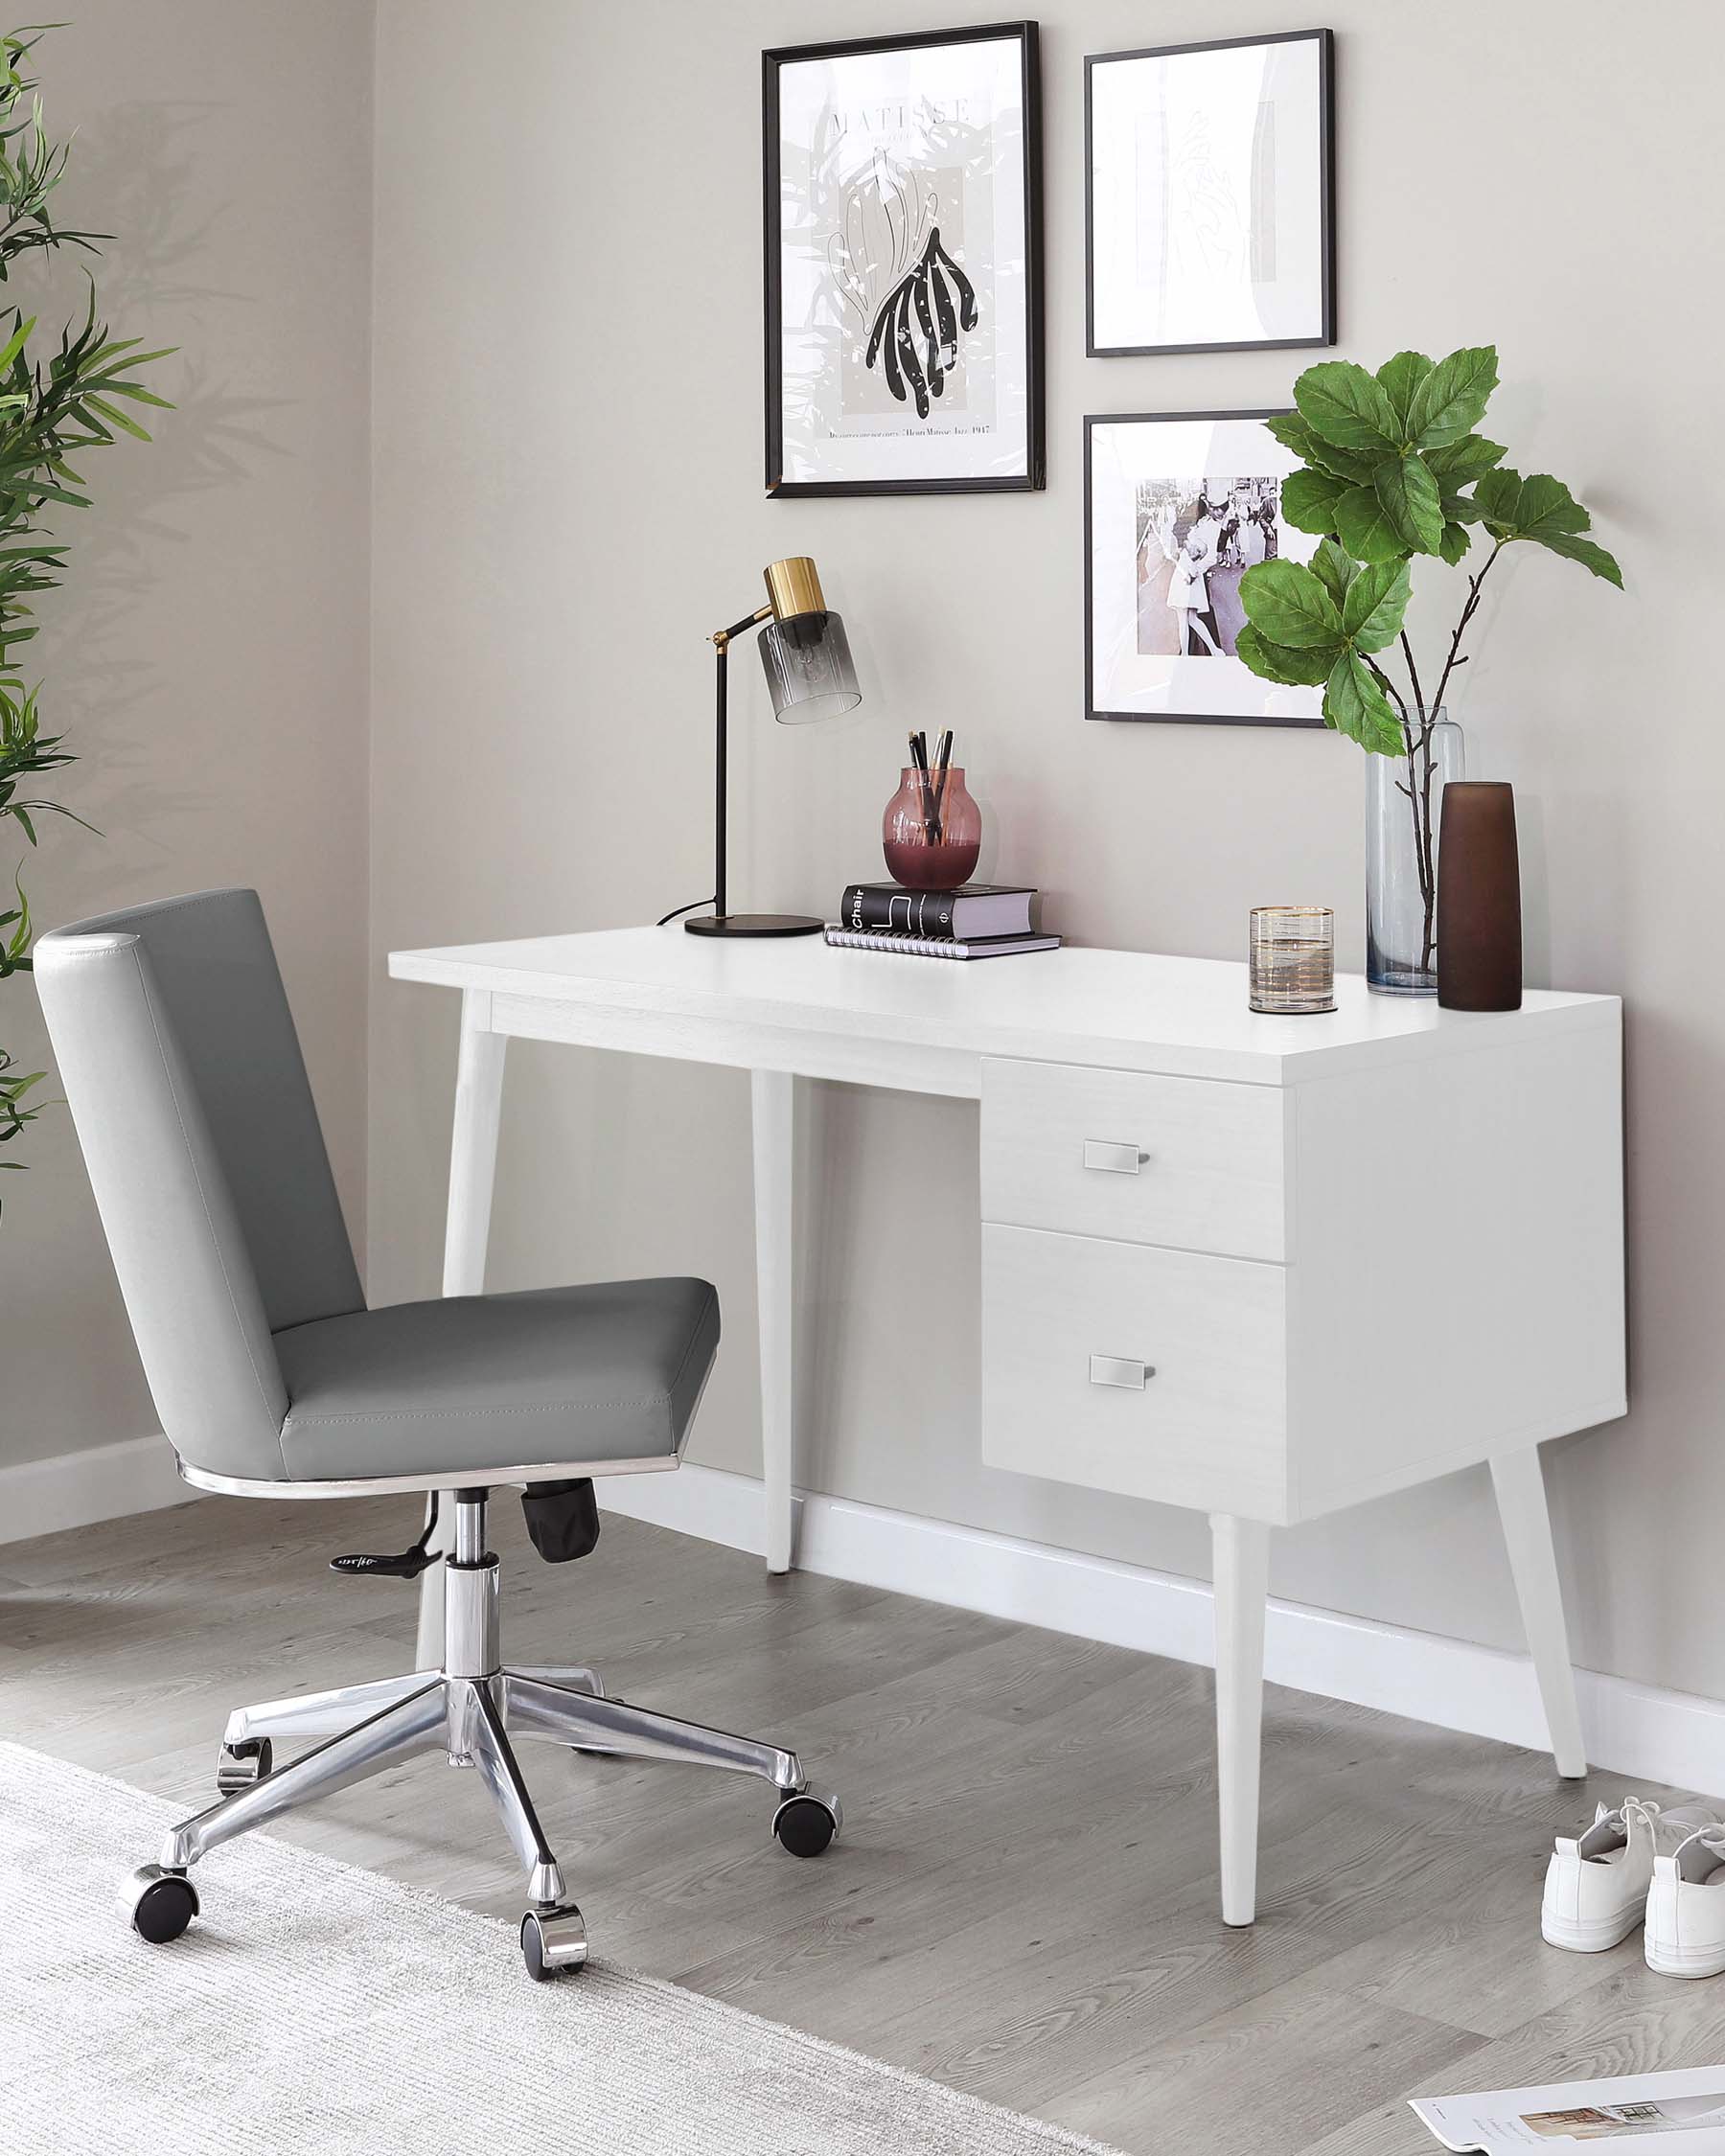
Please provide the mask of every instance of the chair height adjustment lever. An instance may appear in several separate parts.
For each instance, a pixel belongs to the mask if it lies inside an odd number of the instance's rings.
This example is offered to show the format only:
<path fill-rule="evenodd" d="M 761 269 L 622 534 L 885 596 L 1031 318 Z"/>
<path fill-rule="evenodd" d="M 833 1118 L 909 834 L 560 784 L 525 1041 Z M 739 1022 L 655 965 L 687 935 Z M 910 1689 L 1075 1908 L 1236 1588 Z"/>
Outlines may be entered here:
<path fill-rule="evenodd" d="M 416 1578 L 438 1560 L 439 1554 L 427 1548 L 432 1528 L 429 1523 L 425 1532 L 411 1548 L 398 1554 L 346 1554 L 330 1559 L 330 1570 L 339 1573 L 363 1576 L 380 1576 L 409 1580 Z"/>

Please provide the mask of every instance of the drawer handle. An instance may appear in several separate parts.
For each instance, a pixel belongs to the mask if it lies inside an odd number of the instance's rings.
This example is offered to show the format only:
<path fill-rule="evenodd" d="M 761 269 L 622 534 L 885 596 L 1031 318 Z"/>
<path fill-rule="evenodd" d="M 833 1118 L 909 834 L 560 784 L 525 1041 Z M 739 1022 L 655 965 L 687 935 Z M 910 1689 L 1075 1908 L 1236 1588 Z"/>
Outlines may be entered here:
<path fill-rule="evenodd" d="M 1090 1359 L 1090 1382 L 1094 1385 L 1144 1390 L 1147 1380 L 1157 1375 L 1155 1366 L 1137 1360 L 1092 1354 Z"/>
<path fill-rule="evenodd" d="M 1149 1153 L 1128 1143 L 1086 1139 L 1083 1144 L 1083 1165 L 1086 1169 L 1135 1175 L 1150 1158 Z"/>

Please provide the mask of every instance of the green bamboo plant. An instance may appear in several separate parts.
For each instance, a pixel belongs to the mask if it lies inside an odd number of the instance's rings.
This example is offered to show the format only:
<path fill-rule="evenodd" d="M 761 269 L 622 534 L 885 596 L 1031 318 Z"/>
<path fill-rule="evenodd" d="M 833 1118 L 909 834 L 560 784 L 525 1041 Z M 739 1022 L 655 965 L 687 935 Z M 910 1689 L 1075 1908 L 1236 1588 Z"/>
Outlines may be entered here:
<path fill-rule="evenodd" d="M 168 353 L 139 351 L 140 338 L 115 339 L 99 320 L 93 277 L 82 326 L 67 325 L 53 345 L 33 343 L 37 320 L 16 306 L 0 312 L 0 830 L 12 824 L 32 849 L 38 845 L 38 818 L 56 815 L 92 828 L 62 803 L 34 793 L 37 781 L 76 760 L 61 736 L 41 731 L 38 685 L 29 685 L 17 654 L 36 633 L 32 601 L 59 584 L 70 541 L 55 536 L 47 521 L 56 510 L 91 506 L 76 460 L 126 434 L 147 442 L 150 436 L 125 405 L 167 405 L 132 376 Z M 56 225 L 48 206 L 66 171 L 71 145 L 48 139 L 36 84 L 25 71 L 44 28 L 33 27 L 0 38 L 0 285 L 23 257 L 70 247 L 93 254 L 103 235 Z M 15 1057 L 0 1045 L 0 1148 L 15 1141 L 42 1110 L 29 1098 L 45 1074 L 19 1069 Z M 0 981 L 30 970 L 33 927 L 20 871 L 12 879 L 16 903 L 0 911 Z M 0 1158 L 0 1168 L 21 1168 L 21 1161 Z"/>
<path fill-rule="evenodd" d="M 1237 638 L 1238 656 L 1254 673 L 1276 683 L 1322 686 L 1323 722 L 1372 753 L 1406 761 L 1398 788 L 1406 795 L 1424 913 L 1424 964 L 1433 962 L 1436 896 L 1433 733 L 1490 571 L 1508 546 L 1523 540 L 1566 557 L 1622 589 L 1619 563 L 1587 534 L 1592 518 L 1562 482 L 1543 473 L 1525 478 L 1502 464 L 1507 450 L 1477 432 L 1499 378 L 1496 349 L 1460 349 L 1438 362 L 1413 351 L 1398 353 L 1374 373 L 1351 362 L 1328 361 L 1305 370 L 1295 384 L 1295 411 L 1269 419 L 1268 429 L 1302 462 L 1282 485 L 1284 521 L 1322 539 L 1308 565 L 1278 558 L 1252 567 L 1241 580 L 1240 598 L 1248 618 Z M 1440 661 L 1422 677 L 1405 624 L 1415 555 L 1461 565 L 1481 534 L 1488 542 Z"/>

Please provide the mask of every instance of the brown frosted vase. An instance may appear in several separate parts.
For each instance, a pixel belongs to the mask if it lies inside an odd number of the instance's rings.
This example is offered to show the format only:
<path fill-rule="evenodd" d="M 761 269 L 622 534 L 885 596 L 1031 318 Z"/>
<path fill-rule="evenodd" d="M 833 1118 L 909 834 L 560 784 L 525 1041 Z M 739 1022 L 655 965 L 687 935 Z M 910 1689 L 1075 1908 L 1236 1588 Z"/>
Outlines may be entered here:
<path fill-rule="evenodd" d="M 1443 790 L 1437 910 L 1438 995 L 1441 1007 L 1484 1012 L 1519 1009 L 1523 991 L 1521 895 L 1513 790 L 1506 782 L 1451 781 Z"/>

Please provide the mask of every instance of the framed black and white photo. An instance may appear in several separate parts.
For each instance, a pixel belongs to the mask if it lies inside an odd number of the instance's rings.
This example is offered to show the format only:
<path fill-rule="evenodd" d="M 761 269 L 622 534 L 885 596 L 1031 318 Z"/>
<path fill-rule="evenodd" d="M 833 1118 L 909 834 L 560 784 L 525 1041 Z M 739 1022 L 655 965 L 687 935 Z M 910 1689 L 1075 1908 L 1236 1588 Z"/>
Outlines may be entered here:
<path fill-rule="evenodd" d="M 1281 483 L 1300 463 L 1263 424 L 1275 412 L 1093 416 L 1085 420 L 1086 716 L 1095 720 L 1188 721 L 1240 724 L 1322 726 L 1322 688 L 1277 685 L 1253 674 L 1236 654 L 1236 641 L 1245 617 L 1238 591 L 1247 569 L 1267 559 L 1309 560 L 1319 540 L 1285 524 L 1281 515 Z"/>
<path fill-rule="evenodd" d="M 1044 485 L 1039 72 L 1036 24 L 1025 22 L 779 49 L 765 53 L 767 491 L 775 496 L 1038 489 Z"/>
<path fill-rule="evenodd" d="M 1334 340 L 1332 33 L 1320 31 L 1094 56 L 1086 58 L 1086 148 L 1087 349 L 1092 356 L 1330 345 Z"/>

